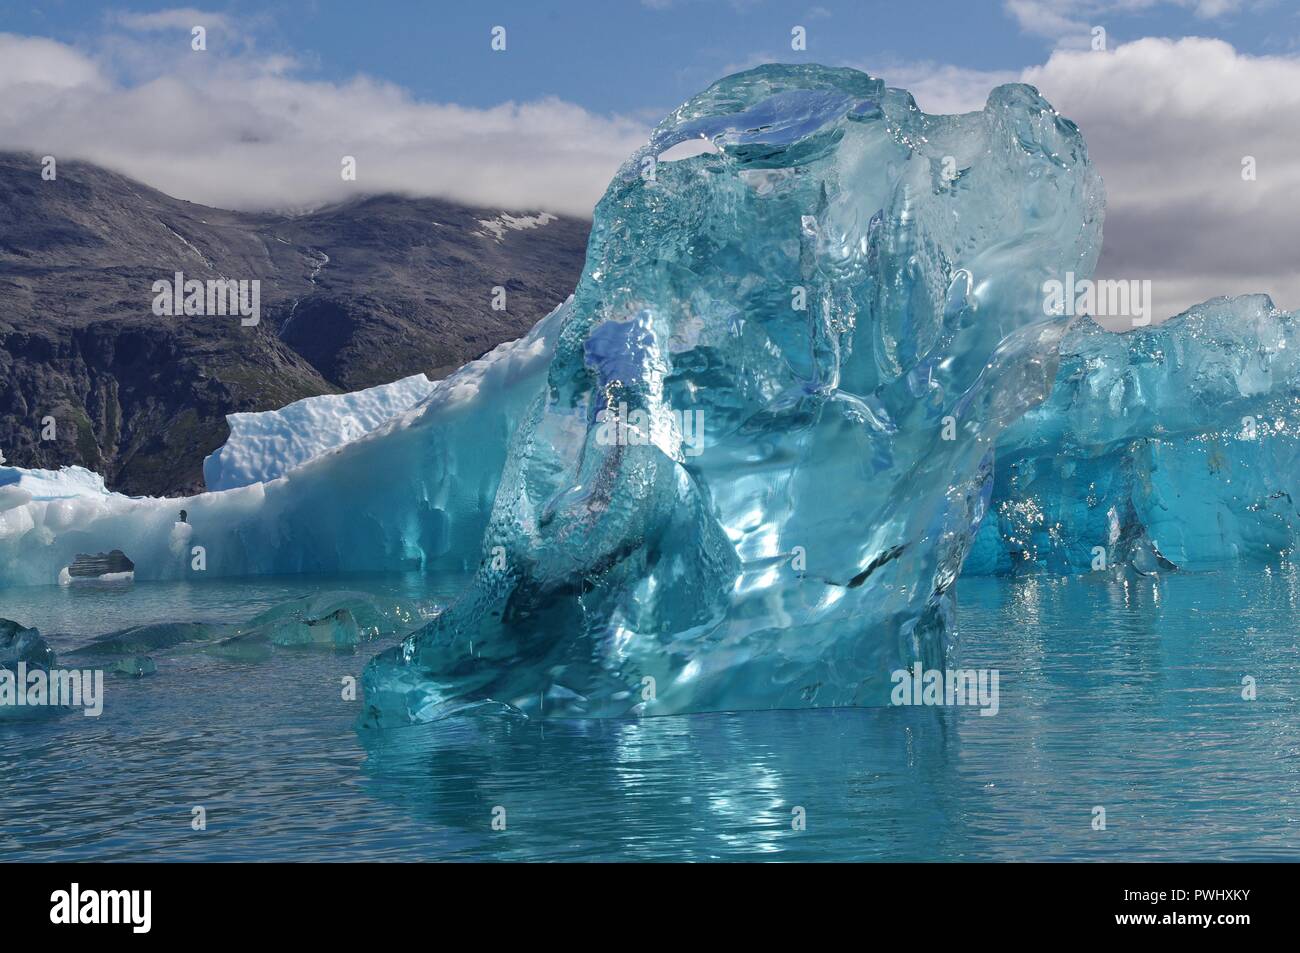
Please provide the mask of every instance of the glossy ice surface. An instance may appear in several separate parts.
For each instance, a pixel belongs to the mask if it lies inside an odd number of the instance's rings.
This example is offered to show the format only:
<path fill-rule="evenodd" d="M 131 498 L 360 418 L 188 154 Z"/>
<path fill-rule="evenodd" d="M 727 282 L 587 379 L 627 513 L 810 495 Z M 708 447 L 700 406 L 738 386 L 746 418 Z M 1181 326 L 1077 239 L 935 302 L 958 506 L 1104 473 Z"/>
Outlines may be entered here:
<path fill-rule="evenodd" d="M 1279 311 L 1265 294 L 1210 300 L 1160 325 L 1114 335 L 1085 319 L 1063 340 L 1057 380 L 1048 401 L 1027 413 L 1000 440 L 992 506 L 963 572 L 970 573 L 1038 571 L 1091 572 L 1098 567 L 1098 549 L 1107 566 L 1126 565 L 1143 572 L 1204 568 L 1239 561 L 1260 567 L 1294 550 L 1300 530 L 1300 325 L 1295 314 Z"/>
<path fill-rule="evenodd" d="M 993 444 L 1004 427 L 1047 394 L 1066 317 L 1045 315 L 1040 286 L 1050 275 L 1092 271 L 1100 241 L 1102 190 L 1077 130 L 1027 86 L 999 87 L 982 113 L 934 118 L 919 111 L 909 95 L 854 70 L 772 65 L 724 79 L 671 114 L 617 176 L 596 209 L 585 274 L 566 309 L 545 386 L 513 434 L 473 584 L 434 623 L 367 668 L 368 726 L 424 721 L 487 699 L 533 715 L 597 715 L 885 704 L 893 668 L 942 664 L 951 606 L 947 595 L 988 500 Z M 657 158 L 682 142 L 703 138 L 713 147 L 703 154 L 672 162 Z M 687 440 L 687 421 L 698 421 L 700 440 Z"/>

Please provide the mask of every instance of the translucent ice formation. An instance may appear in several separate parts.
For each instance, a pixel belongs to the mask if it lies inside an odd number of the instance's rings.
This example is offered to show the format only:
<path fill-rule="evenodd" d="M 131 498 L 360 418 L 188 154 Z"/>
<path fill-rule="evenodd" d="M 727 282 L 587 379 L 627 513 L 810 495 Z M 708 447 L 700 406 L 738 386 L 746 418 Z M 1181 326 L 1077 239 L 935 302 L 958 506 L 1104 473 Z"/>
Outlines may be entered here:
<path fill-rule="evenodd" d="M 115 674 L 135 678 L 141 678 L 157 673 L 157 666 L 154 660 L 147 656 L 134 656 L 118 659 L 108 669 Z"/>
<path fill-rule="evenodd" d="M 37 670 L 47 672 L 54 666 L 56 657 L 36 628 L 29 628 L 11 620 L 0 618 L 0 723 L 21 718 L 44 717 L 54 713 L 49 706 L 26 707 L 14 697 L 15 685 L 25 685 L 30 672 Z"/>
<path fill-rule="evenodd" d="M 25 627 L 19 623 L 0 617 L 0 665 L 11 668 L 21 662 L 34 666 L 48 668 L 53 665 L 55 656 L 37 629 Z"/>
<path fill-rule="evenodd" d="M 68 654 L 70 658 L 140 657 L 172 651 L 203 650 L 233 658 L 254 659 L 269 656 L 274 648 L 303 649 L 323 648 L 345 650 L 377 638 L 404 635 L 428 617 L 420 605 L 381 599 L 361 592 L 329 591 L 275 606 L 242 623 L 156 623 L 134 626 L 104 635 Z M 7 623 L 0 619 L 0 639 Z"/>
<path fill-rule="evenodd" d="M 1062 343 L 1060 368 L 1051 398 L 1007 430 L 999 444 L 993 505 L 965 567 L 966 573 L 998 573 L 1044 569 L 1059 572 L 1085 572 L 1125 565 L 1142 572 L 1204 568 L 1230 560 L 1273 561 L 1294 548 L 1300 531 L 1300 325 L 1295 314 L 1279 312 L 1265 295 L 1210 300 L 1160 325 L 1113 335 L 1085 319 Z"/>
<path fill-rule="evenodd" d="M 208 647 L 211 653 L 222 657 L 245 660 L 255 660 L 269 657 L 275 648 L 344 650 L 353 648 L 361 641 L 357 622 L 347 608 L 342 608 L 325 616 L 305 619 L 283 618 L 252 625 L 247 630 L 214 643 Z"/>
<path fill-rule="evenodd" d="M 952 583 L 988 502 L 993 441 L 1049 389 L 1066 318 L 1045 315 L 1040 287 L 1051 276 L 1092 273 L 1100 238 L 1102 191 L 1077 130 L 1027 86 L 1000 86 L 979 114 L 936 117 L 920 112 L 910 96 L 854 70 L 770 65 L 723 80 L 670 115 L 616 177 L 596 210 L 586 269 L 564 319 L 544 387 L 513 434 L 473 585 L 431 624 L 371 663 L 365 679 L 370 726 L 425 720 L 488 701 L 532 714 L 590 716 L 745 708 L 888 704 L 889 671 L 918 662 L 942 664 Z M 677 162 L 657 159 L 673 146 L 702 137 L 715 148 Z"/>

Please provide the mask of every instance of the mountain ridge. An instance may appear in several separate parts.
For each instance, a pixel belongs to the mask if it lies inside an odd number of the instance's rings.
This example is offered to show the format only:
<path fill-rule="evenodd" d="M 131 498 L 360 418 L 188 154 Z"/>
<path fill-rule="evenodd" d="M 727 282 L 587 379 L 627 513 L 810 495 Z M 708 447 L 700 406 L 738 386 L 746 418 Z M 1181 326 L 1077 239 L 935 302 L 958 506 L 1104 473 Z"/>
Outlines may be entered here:
<path fill-rule="evenodd" d="M 78 464 L 103 474 L 110 488 L 131 494 L 176 495 L 202 490 L 202 459 L 227 438 L 226 414 L 279 408 L 304 397 L 355 390 L 422 373 L 436 379 L 526 331 L 572 291 L 583 266 L 590 221 L 536 211 L 475 208 L 440 199 L 368 194 L 306 212 L 238 212 L 188 203 L 98 165 L 59 161 L 55 180 L 43 180 L 38 156 L 0 151 L 0 447 L 10 465 L 49 468 Z M 177 271 L 189 279 L 259 280 L 262 318 L 255 327 L 243 327 L 238 316 L 158 317 L 152 311 L 154 281 L 172 279 Z M 506 289 L 506 310 L 492 310 L 495 287 Z M 44 422 L 55 421 L 53 440 Z"/>

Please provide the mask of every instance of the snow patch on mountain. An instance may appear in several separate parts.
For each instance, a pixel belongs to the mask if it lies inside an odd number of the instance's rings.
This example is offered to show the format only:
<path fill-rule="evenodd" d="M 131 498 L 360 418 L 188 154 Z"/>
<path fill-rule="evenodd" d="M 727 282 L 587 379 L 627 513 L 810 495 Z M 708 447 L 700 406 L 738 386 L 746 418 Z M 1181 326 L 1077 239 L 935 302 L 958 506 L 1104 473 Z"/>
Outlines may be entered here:
<path fill-rule="evenodd" d="M 493 237 L 498 241 L 502 241 L 507 230 L 521 230 L 538 228 L 556 220 L 557 216 L 547 212 L 542 212 L 534 216 L 516 216 L 503 212 L 493 219 L 481 219 L 477 222 L 483 228 L 473 233 L 482 237 Z"/>

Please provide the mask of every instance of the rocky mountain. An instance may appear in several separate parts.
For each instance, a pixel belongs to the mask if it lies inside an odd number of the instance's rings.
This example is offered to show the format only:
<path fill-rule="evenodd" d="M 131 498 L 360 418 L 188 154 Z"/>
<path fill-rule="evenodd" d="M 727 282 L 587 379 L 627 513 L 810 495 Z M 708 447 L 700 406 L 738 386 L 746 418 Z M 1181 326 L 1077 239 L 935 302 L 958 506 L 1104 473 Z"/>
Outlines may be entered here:
<path fill-rule="evenodd" d="M 79 464 L 104 474 L 110 487 L 131 494 L 173 495 L 202 489 L 202 459 L 226 440 L 225 414 L 276 408 L 301 397 L 359 389 L 417 373 L 439 378 L 504 341 L 518 337 L 571 292 L 581 271 L 590 222 L 528 211 L 469 208 L 438 199 L 371 196 L 304 214 L 244 213 L 205 207 L 176 199 L 93 164 L 60 161 L 54 180 L 44 180 L 38 156 L 0 152 L 0 452 L 11 466 L 44 467 Z M 157 315 L 154 284 L 179 272 L 187 279 L 260 282 L 260 322 L 248 327 L 237 314 Z M 505 289 L 504 310 L 492 309 L 497 287 Z"/>

